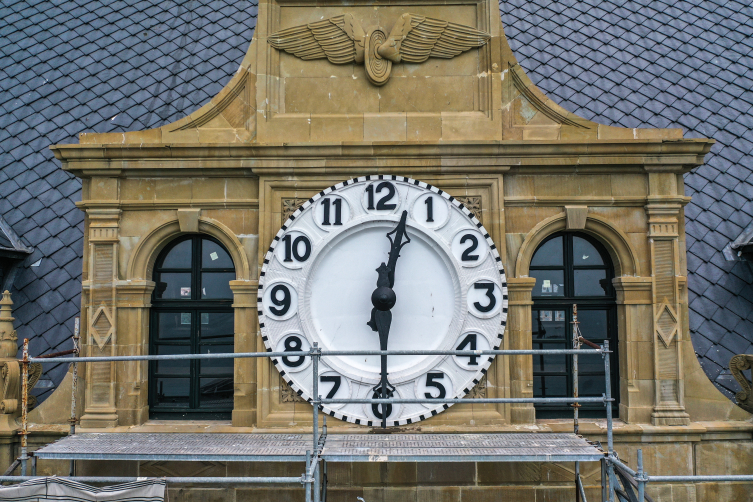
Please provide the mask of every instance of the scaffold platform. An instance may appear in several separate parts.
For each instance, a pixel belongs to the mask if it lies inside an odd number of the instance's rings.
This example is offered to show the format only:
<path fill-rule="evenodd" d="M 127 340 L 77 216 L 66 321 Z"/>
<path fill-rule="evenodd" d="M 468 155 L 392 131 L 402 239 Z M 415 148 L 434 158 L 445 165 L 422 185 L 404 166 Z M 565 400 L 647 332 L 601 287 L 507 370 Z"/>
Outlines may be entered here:
<path fill-rule="evenodd" d="M 545 433 L 434 434 L 373 434 L 341 435 L 331 434 L 326 437 L 321 457 L 330 462 L 473 462 L 479 461 L 512 462 L 539 462 L 600 461 L 606 454 L 596 445 L 573 433 Z"/>
<path fill-rule="evenodd" d="M 34 455 L 40 459 L 95 460 L 183 461 L 301 461 L 312 447 L 312 435 L 300 434 L 241 434 L 201 433 L 80 433 L 60 439 L 35 451 Z"/>
<path fill-rule="evenodd" d="M 451 461 L 544 462 L 599 461 L 607 455 L 596 445 L 573 433 L 488 433 L 478 434 L 329 434 L 323 437 L 322 459 L 332 462 L 447 462 Z M 165 461 L 170 460 L 243 461 L 302 461 L 312 446 L 312 436 L 303 434 L 233 434 L 211 433 L 200 434 L 168 433 L 83 433 L 63 438 L 34 452 L 39 459 Z"/>

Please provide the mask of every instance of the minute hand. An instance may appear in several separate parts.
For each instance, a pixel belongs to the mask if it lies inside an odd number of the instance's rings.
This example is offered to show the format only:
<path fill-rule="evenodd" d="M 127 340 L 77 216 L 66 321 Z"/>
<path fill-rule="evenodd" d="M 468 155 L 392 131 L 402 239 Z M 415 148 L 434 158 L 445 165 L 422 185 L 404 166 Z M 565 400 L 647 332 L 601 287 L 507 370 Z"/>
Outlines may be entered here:
<path fill-rule="evenodd" d="M 402 214 L 400 221 L 393 231 L 389 232 L 387 236 L 391 244 L 391 248 L 389 252 L 389 259 L 387 264 L 389 283 L 390 288 L 394 287 L 395 269 L 398 257 L 403 246 L 411 241 L 406 232 L 406 221 L 408 213 L 406 209 Z"/>

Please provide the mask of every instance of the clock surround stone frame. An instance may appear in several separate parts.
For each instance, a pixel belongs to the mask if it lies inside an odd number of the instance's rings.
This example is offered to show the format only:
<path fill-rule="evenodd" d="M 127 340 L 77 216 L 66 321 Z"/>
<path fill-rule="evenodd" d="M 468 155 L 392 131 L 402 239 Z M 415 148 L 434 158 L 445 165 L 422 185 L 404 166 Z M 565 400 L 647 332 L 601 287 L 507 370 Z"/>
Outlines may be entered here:
<path fill-rule="evenodd" d="M 494 241 L 498 242 L 497 237 L 502 234 L 502 217 L 499 198 L 502 192 L 502 180 L 500 176 L 460 177 L 422 176 L 416 179 L 430 184 L 453 196 L 462 197 L 475 196 L 488 201 L 488 210 L 479 218 Z M 268 204 L 270 209 L 281 208 L 279 213 L 273 212 L 271 221 L 259 235 L 260 243 L 271 242 L 287 219 L 282 209 L 286 207 L 285 200 L 298 200 L 305 201 L 322 190 L 346 180 L 333 177 L 320 178 L 302 183 L 274 177 L 262 181 L 260 190 L 264 195 L 264 208 Z M 264 393 L 259 400 L 259 422 L 261 426 L 274 427 L 292 423 L 301 424 L 311 424 L 311 417 L 301 411 L 310 410 L 311 404 L 301 399 L 283 402 L 281 391 Z M 431 424 L 450 425 L 472 420 L 480 425 L 493 425 L 507 422 L 505 405 L 485 404 L 461 405 L 453 406 L 431 419 Z M 504 377 L 505 358 L 496 358 L 486 373 L 486 397 L 510 397 Z M 267 357 L 260 361 L 259 381 L 263 388 L 274 388 L 275 384 L 282 386 L 284 382 L 280 377 L 277 369 Z M 260 259 L 266 254 L 267 247 L 260 251 Z M 501 348 L 506 348 L 505 336 Z M 499 249 L 500 256 L 504 262 L 505 258 Z M 470 408 L 471 419 L 466 408 Z M 262 342 L 260 350 L 265 350 Z"/>

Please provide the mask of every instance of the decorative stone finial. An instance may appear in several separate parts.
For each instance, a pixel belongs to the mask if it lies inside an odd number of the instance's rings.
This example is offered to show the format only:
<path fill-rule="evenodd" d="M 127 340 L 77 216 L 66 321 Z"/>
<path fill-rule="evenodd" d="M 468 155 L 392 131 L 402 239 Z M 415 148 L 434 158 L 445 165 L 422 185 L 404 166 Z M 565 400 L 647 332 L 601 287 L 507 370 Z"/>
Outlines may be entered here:
<path fill-rule="evenodd" d="M 16 332 L 13 326 L 12 307 L 11 293 L 7 290 L 3 292 L 0 302 L 0 358 L 15 358 L 18 349 L 17 344 L 17 337 Z"/>
<path fill-rule="evenodd" d="M 11 314 L 11 307 L 13 303 L 11 299 L 11 295 L 9 291 L 5 290 L 2 295 L 2 300 L 0 300 L 0 320 L 4 320 L 5 318 L 9 318 Z"/>

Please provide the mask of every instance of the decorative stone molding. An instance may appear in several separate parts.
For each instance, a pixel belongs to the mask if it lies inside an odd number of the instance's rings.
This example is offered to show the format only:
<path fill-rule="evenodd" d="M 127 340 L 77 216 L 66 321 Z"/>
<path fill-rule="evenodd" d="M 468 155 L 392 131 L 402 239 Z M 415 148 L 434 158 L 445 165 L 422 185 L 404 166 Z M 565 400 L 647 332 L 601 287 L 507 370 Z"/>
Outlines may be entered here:
<path fill-rule="evenodd" d="M 641 264 L 636 251 L 625 233 L 608 219 L 592 214 L 588 214 L 583 231 L 605 243 L 614 263 L 616 276 L 642 276 Z M 567 229 L 567 212 L 562 212 L 540 222 L 526 234 L 517 256 L 515 266 L 515 277 L 527 277 L 531 260 L 536 249 L 551 234 Z"/>
<path fill-rule="evenodd" d="M 154 264 L 160 251 L 172 240 L 182 234 L 179 222 L 175 219 L 156 226 L 145 235 L 137 244 L 128 262 L 127 279 L 132 280 L 151 280 Z M 225 225 L 214 219 L 201 217 L 199 221 L 198 231 L 217 238 L 228 251 L 235 265 L 238 280 L 251 280 L 251 273 L 250 264 L 243 245 L 235 234 Z"/>
<path fill-rule="evenodd" d="M 684 406 L 684 397 L 681 344 L 682 340 L 682 331 L 681 320 L 678 314 L 680 310 L 679 270 L 679 221 L 682 206 L 678 204 L 651 201 L 645 208 L 648 219 L 652 274 L 654 283 L 653 290 L 654 330 L 655 404 L 651 417 L 652 425 L 688 425 L 690 420 Z"/>
<path fill-rule="evenodd" d="M 482 196 L 459 196 L 455 198 L 459 201 L 478 219 L 483 223 L 482 216 Z"/>
<path fill-rule="evenodd" d="M 327 19 L 285 29 L 270 35 L 267 40 L 272 47 L 306 60 L 327 58 L 333 64 L 357 63 L 364 64 L 368 81 L 377 86 L 385 85 L 389 79 L 393 63 L 423 63 L 430 57 L 451 58 L 471 49 L 485 45 L 492 35 L 467 26 L 410 13 L 401 14 L 389 34 L 382 27 L 373 27 L 365 31 L 353 14 L 348 13 Z"/>
<path fill-rule="evenodd" d="M 16 331 L 13 326 L 12 307 L 11 293 L 7 290 L 3 292 L 0 302 L 0 358 L 15 358 L 18 350 L 17 341 L 17 336 Z"/>
<path fill-rule="evenodd" d="M 120 209 L 90 209 L 86 212 L 89 219 L 89 235 L 88 280 L 84 282 L 85 295 L 82 299 L 82 311 L 85 307 L 88 314 L 87 330 L 89 337 L 84 337 L 86 356 L 108 356 L 117 355 L 115 350 L 117 327 L 116 285 L 118 278 L 119 225 Z M 111 427 L 117 425 L 115 389 L 115 363 L 99 361 L 86 365 L 86 394 L 85 411 L 80 423 L 85 427 Z"/>
<path fill-rule="evenodd" d="M 588 211 L 588 206 L 565 206 L 566 218 L 566 228 L 569 230 L 581 230 L 585 228 Z"/>
<path fill-rule="evenodd" d="M 15 419 L 21 415 L 21 391 L 22 385 L 21 376 L 22 368 L 16 357 L 18 349 L 16 332 L 13 325 L 11 293 L 5 290 L 0 301 L 0 433 L 14 431 L 20 428 Z M 42 375 L 42 363 L 30 363 L 29 370 L 28 390 L 32 390 Z M 28 406 L 29 411 L 35 407 L 37 400 L 35 396 L 29 395 Z"/>
<path fill-rule="evenodd" d="M 517 63 L 510 66 L 509 71 L 512 76 L 512 81 L 515 88 L 535 109 L 543 114 L 555 123 L 585 129 L 594 128 L 595 124 L 579 117 L 576 115 L 564 109 L 552 101 L 536 87 L 524 71 Z"/>
<path fill-rule="evenodd" d="M 178 221 L 180 226 L 180 231 L 186 233 L 197 233 L 199 229 L 199 219 L 201 211 L 200 209 L 192 209 L 178 209 L 177 212 Z"/>
<path fill-rule="evenodd" d="M 305 198 L 296 198 L 283 198 L 281 204 L 281 219 L 283 223 L 305 202 L 309 199 Z"/>
<path fill-rule="evenodd" d="M 485 374 L 479 381 L 464 398 L 468 399 L 483 398 L 487 397 L 487 378 Z"/>
<path fill-rule="evenodd" d="M 729 368 L 733 376 L 740 385 L 742 390 L 735 394 L 736 402 L 740 407 L 753 414 L 753 389 L 750 381 L 744 376 L 743 371 L 751 369 L 753 361 L 753 355 L 745 354 L 739 354 L 732 357 L 729 363 Z"/>
<path fill-rule="evenodd" d="M 285 403 L 305 402 L 288 384 L 280 375 L 279 379 L 280 383 L 279 385 L 280 393 L 280 402 Z"/>

